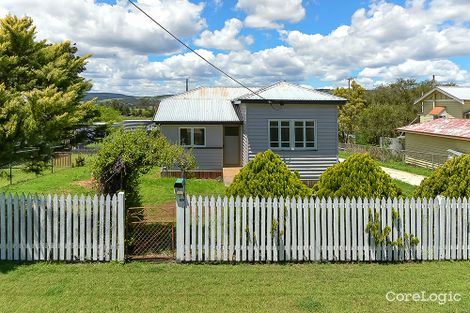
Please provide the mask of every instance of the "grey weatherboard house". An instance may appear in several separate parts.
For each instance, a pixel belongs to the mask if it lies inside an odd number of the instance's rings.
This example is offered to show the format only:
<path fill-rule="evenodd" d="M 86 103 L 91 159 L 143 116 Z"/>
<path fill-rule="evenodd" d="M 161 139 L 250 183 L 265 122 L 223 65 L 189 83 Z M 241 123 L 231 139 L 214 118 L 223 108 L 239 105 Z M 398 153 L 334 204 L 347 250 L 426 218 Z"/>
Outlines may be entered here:
<path fill-rule="evenodd" d="M 162 132 L 170 141 L 192 148 L 198 164 L 198 172 L 214 173 L 221 176 L 224 168 L 245 166 L 257 153 L 270 149 L 279 154 L 290 169 L 298 171 L 303 181 L 316 181 L 325 170 L 338 161 L 338 106 L 345 104 L 346 100 L 329 94 L 286 82 L 279 82 L 264 88 L 251 88 L 257 93 L 247 93 L 248 89 L 236 87 L 200 87 L 162 100 L 155 115 L 154 121 L 160 128 Z"/>

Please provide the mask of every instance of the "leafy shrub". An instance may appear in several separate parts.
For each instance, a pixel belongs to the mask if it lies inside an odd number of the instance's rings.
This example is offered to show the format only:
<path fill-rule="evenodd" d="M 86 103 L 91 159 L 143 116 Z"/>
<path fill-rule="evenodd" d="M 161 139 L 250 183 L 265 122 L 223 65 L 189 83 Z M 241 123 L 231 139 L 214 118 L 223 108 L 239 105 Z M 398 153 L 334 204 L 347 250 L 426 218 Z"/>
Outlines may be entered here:
<path fill-rule="evenodd" d="M 144 129 L 139 129 L 132 131 L 126 131 L 119 129 L 108 136 L 104 139 L 93 165 L 93 174 L 98 183 L 99 187 L 101 193 L 110 194 L 120 191 L 124 191 L 126 199 L 126 206 L 140 206 L 140 202 L 139 187 L 140 177 L 144 174 L 148 173 L 153 166 L 164 166 L 171 167 L 174 165 L 181 165 L 185 167 L 181 170 L 188 170 L 195 167 L 194 157 L 189 153 L 184 150 L 181 146 L 170 144 L 165 137 L 156 131 L 148 133 Z"/>
<path fill-rule="evenodd" d="M 279 156 L 270 150 L 268 150 L 263 153 L 258 153 L 255 158 L 248 163 L 235 177 L 233 182 L 226 190 L 226 195 L 264 196 L 300 196 L 302 197 L 311 195 L 311 189 L 302 183 L 297 172 L 293 172 L 288 169 L 287 165 L 283 162 Z"/>
<path fill-rule="evenodd" d="M 395 197 L 403 194 L 400 188 L 393 182 L 391 177 L 382 170 L 368 154 L 354 154 L 343 162 L 335 165 L 329 168 L 321 175 L 318 183 L 313 187 L 315 196 L 321 197 Z"/>
<path fill-rule="evenodd" d="M 438 195 L 442 195 L 448 197 L 470 197 L 470 155 L 461 155 L 463 156 L 456 157 L 449 160 L 435 171 L 431 176 L 423 180 L 420 185 L 415 191 L 414 196 L 419 197 L 434 197 Z"/>
<path fill-rule="evenodd" d="M 81 167 L 85 166 L 85 161 L 86 163 L 85 157 L 82 155 L 78 155 L 76 159 L 75 158 L 75 162 L 74 166 L 77 167 Z"/>

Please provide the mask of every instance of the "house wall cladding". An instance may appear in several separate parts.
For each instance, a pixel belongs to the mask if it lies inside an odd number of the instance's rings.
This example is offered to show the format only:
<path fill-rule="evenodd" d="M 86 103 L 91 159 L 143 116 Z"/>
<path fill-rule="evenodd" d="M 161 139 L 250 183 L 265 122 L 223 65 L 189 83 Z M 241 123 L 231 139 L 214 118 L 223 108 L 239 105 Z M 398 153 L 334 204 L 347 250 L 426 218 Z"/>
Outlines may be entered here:
<path fill-rule="evenodd" d="M 449 138 L 445 138 L 423 134 L 405 133 L 405 149 L 407 150 L 419 152 L 423 153 L 423 159 L 429 159 L 429 154 L 433 154 L 441 156 L 445 156 L 448 154 L 447 150 L 450 149 L 456 150 L 460 152 L 470 154 L 470 141 Z"/>
<path fill-rule="evenodd" d="M 337 163 L 338 141 L 338 131 L 337 126 L 338 110 L 336 105 L 302 104 L 286 104 L 282 106 L 276 104 L 274 108 L 268 104 L 246 104 L 246 120 L 244 125 L 247 136 L 247 142 L 244 141 L 244 151 L 248 151 L 248 160 L 253 159 L 257 153 L 262 152 L 269 149 L 268 121 L 275 119 L 309 119 L 316 120 L 317 124 L 317 150 L 272 150 L 280 155 L 290 169 L 299 171 L 302 180 L 318 180 L 320 175 L 330 166 Z"/>
<path fill-rule="evenodd" d="M 6 194 L 0 193 L 0 260 L 30 261 L 37 260 L 62 261 L 124 261 L 124 193 L 112 195 L 79 196 L 63 195 L 44 195 Z"/>
<path fill-rule="evenodd" d="M 230 198 L 187 197 L 187 207 L 177 207 L 177 244 L 176 259 L 181 262 L 216 262 L 343 261 L 369 262 L 374 261 L 390 262 L 414 260 L 470 260 L 470 204 L 468 199 L 451 199 L 447 198 L 425 199 L 359 199 L 277 198 Z M 385 244 L 376 244 L 374 237 L 366 230 L 369 222 L 375 222 L 382 231 L 387 225 L 392 228 L 386 238 Z M 411 243 L 411 234 L 416 244 Z M 402 244 L 392 244 L 399 242 L 401 237 Z"/>
<path fill-rule="evenodd" d="M 170 142 L 179 143 L 179 127 L 204 127 L 206 130 L 206 146 L 201 148 L 193 148 L 193 153 L 196 159 L 199 170 L 219 170 L 223 168 L 223 125 L 163 125 L 161 128 L 162 133 L 167 137 Z"/>

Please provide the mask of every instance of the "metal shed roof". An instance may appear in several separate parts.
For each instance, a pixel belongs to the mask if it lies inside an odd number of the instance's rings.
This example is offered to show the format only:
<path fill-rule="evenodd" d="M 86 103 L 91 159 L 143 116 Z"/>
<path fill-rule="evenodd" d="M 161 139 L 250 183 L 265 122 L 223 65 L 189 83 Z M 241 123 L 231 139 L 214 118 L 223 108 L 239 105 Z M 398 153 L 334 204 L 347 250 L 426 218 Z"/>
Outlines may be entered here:
<path fill-rule="evenodd" d="M 256 95 L 252 93 L 245 93 L 244 95 L 237 98 L 239 100 L 259 100 L 260 96 L 264 99 L 268 100 L 303 101 L 327 101 L 342 102 L 346 101 L 346 99 L 339 97 L 323 92 L 295 84 L 290 83 L 286 82 L 279 82 L 270 86 L 260 89 L 256 91 Z"/>
<path fill-rule="evenodd" d="M 200 87 L 193 89 L 183 93 L 175 95 L 167 99 L 196 99 L 194 98 L 201 99 L 225 99 L 229 100 L 238 97 L 247 93 L 247 89 L 242 87 Z M 256 91 L 260 87 L 248 87 L 252 90 Z"/>
<path fill-rule="evenodd" d="M 233 105 L 230 100 L 224 99 L 189 99 L 169 98 L 161 102 L 155 116 L 154 121 L 159 122 L 207 122 L 211 123 L 216 122 L 227 122 L 231 123 L 236 122 L 241 122 L 233 107 Z"/>
<path fill-rule="evenodd" d="M 412 133 L 425 134 L 442 137 L 450 137 L 461 138 L 465 140 L 470 140 L 470 119 L 461 119 L 445 118 L 441 118 L 426 122 L 407 126 L 397 129 L 400 131 Z"/>

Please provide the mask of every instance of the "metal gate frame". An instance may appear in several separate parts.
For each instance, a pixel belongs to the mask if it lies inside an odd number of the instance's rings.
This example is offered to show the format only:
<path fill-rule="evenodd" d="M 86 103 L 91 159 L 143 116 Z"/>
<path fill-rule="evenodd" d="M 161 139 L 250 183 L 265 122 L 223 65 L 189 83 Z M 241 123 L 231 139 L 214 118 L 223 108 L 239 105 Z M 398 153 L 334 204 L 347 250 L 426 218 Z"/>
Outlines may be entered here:
<path fill-rule="evenodd" d="M 159 259 L 170 260 L 175 259 L 176 247 L 176 235 L 175 230 L 176 226 L 175 207 L 156 206 L 154 207 L 131 207 L 126 210 L 126 223 L 127 227 L 126 234 L 126 238 L 127 254 L 129 258 L 134 260 L 141 259 Z"/>

